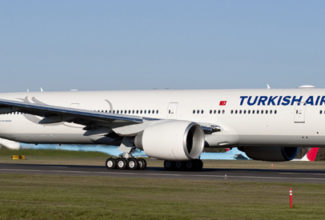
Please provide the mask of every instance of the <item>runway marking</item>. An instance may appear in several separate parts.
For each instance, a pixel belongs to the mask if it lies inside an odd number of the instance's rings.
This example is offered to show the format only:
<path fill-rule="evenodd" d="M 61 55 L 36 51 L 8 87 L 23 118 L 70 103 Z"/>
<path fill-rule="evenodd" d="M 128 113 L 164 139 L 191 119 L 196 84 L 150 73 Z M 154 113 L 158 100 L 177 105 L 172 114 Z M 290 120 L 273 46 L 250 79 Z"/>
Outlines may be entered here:
<path fill-rule="evenodd" d="M 106 171 L 108 172 L 92 171 L 77 171 L 55 170 L 50 170 L 28 169 L 5 169 L 7 168 L 1 169 L 0 167 L 0 171 L 22 172 L 38 172 L 45 173 L 43 172 L 50 173 L 66 173 L 87 174 L 95 174 L 114 175 L 135 176 L 141 174 L 138 172 L 134 173 L 128 172 L 112 172 Z M 257 176 L 238 176 L 228 175 L 227 173 L 227 179 L 267 179 L 282 180 L 286 179 L 293 180 L 312 180 L 325 181 L 325 178 L 302 177 L 275 177 L 263 176 L 265 177 Z M 212 178 L 223 179 L 226 177 L 223 175 L 212 175 L 196 174 L 198 175 L 190 174 L 176 174 L 170 173 L 166 174 L 160 173 L 141 173 L 142 176 L 151 176 L 172 177 L 193 177 L 200 178 L 198 177 L 207 178 Z"/>

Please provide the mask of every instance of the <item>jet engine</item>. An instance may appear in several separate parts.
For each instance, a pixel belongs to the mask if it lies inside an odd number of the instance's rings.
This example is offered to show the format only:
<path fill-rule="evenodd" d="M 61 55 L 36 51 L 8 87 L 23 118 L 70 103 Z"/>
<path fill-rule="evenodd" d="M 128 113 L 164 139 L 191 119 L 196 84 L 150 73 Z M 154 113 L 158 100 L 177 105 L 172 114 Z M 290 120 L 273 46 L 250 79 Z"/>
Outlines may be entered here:
<path fill-rule="evenodd" d="M 171 160 L 185 160 L 198 159 L 203 150 L 205 138 L 204 133 L 201 127 L 197 124 L 192 122 L 184 121 L 174 121 L 164 121 L 150 125 L 135 137 L 135 146 L 138 148 L 143 149 L 148 156 L 153 157 L 158 159 Z"/>
<path fill-rule="evenodd" d="M 243 147 L 239 148 L 240 150 L 245 152 L 247 156 L 254 160 L 273 161 L 289 161 L 295 158 L 297 155 L 299 149 L 296 147 L 274 147 L 271 146 L 267 147 Z"/>

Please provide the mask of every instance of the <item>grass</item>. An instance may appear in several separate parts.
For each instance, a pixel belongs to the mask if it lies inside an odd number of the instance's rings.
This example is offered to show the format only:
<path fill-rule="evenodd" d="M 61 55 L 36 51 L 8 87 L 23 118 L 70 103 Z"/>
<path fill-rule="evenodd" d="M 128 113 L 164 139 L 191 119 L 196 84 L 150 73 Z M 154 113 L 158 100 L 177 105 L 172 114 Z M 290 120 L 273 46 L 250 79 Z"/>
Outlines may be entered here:
<path fill-rule="evenodd" d="M 15 150 L 0 149 L 0 163 L 26 163 L 31 164 L 29 163 L 46 164 L 60 164 L 83 165 L 90 165 L 88 164 L 97 165 L 103 165 L 105 160 L 110 156 L 104 153 L 96 152 L 69 151 L 61 150 L 35 150 L 31 149 Z M 25 155 L 26 160 L 11 160 L 11 156 L 15 154 L 16 155 Z"/>
<path fill-rule="evenodd" d="M 314 219 L 323 219 L 325 215 L 325 184 L 298 184 L 276 183 L 240 182 L 197 180 L 169 179 L 98 177 L 92 177 L 45 175 L 0 174 L 0 219 L 293 219 L 297 220 L 309 218 Z M 288 195 L 289 187 L 293 187 L 295 207 L 290 210 Z"/>
<path fill-rule="evenodd" d="M 141 178 L 90 176 L 48 175 L 12 174 L 0 173 L 0 220 L 11 219 L 128 219 L 235 219 L 311 219 L 324 219 L 325 213 L 325 184 L 265 182 L 218 180 L 169 179 L 157 178 Z M 14 151 L 0 150 L 0 163 L 33 163 L 97 165 L 102 165 L 107 155 L 99 153 L 43 150 L 30 150 L 14 152 L 16 154 L 25 154 L 28 160 L 16 161 L 9 160 Z M 270 163 L 255 161 L 206 161 L 205 166 L 219 168 L 243 168 L 270 169 Z M 324 162 L 309 163 L 305 162 L 290 162 L 286 163 L 274 163 L 274 169 L 292 169 L 298 167 L 308 169 L 325 169 Z M 294 209 L 289 208 L 289 187 L 294 189 Z M 149 160 L 149 166 L 161 166 L 161 161 Z"/>

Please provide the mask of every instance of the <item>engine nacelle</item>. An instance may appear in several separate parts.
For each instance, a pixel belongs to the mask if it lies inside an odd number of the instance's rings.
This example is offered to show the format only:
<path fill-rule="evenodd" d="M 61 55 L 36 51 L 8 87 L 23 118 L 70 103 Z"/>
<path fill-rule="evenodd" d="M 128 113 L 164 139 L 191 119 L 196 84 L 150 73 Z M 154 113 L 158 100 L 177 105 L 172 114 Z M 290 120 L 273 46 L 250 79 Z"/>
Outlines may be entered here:
<path fill-rule="evenodd" d="M 241 147 L 240 150 L 245 152 L 247 156 L 254 160 L 273 161 L 289 161 L 293 159 L 297 156 L 299 148 L 295 147 L 274 147 L 270 146 L 268 147 Z"/>
<path fill-rule="evenodd" d="M 158 159 L 171 160 L 185 160 L 198 159 L 203 150 L 205 138 L 204 133 L 201 127 L 197 124 L 192 122 L 184 121 L 161 121 L 163 122 L 156 123 L 145 128 L 144 131 L 137 135 L 135 139 L 135 146 L 144 150 L 147 155 Z"/>

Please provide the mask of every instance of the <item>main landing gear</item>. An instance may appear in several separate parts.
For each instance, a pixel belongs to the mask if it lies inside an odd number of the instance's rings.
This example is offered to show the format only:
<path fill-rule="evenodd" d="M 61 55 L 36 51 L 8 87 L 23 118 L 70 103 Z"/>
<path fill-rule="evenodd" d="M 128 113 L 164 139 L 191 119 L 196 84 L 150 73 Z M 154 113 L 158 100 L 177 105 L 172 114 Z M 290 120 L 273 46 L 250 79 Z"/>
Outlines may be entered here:
<path fill-rule="evenodd" d="M 146 169 L 147 165 L 146 160 L 145 160 L 142 158 L 136 159 L 138 158 L 127 158 L 129 159 L 121 158 L 108 158 L 106 161 L 105 166 L 106 168 L 111 169 L 119 169 L 124 170 L 122 169 L 139 170 L 137 169 L 142 170 Z"/>
<path fill-rule="evenodd" d="M 202 160 L 196 159 L 198 160 L 180 161 L 175 161 L 165 160 L 164 163 L 164 168 L 165 170 L 174 171 L 178 170 L 185 171 L 198 171 L 202 170 L 203 166 L 203 164 Z"/>
<path fill-rule="evenodd" d="M 109 158 L 106 160 L 105 167 L 109 169 L 119 169 L 124 170 L 122 169 L 138 170 L 136 169 L 142 170 L 146 169 L 147 165 L 146 160 L 145 160 L 141 158 L 137 159 L 132 156 L 132 152 L 134 152 L 135 148 L 133 142 L 133 140 L 127 137 L 125 137 L 124 139 L 123 137 L 119 150 L 122 153 L 119 158 Z"/>

